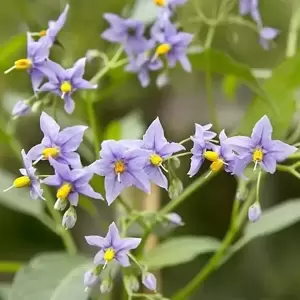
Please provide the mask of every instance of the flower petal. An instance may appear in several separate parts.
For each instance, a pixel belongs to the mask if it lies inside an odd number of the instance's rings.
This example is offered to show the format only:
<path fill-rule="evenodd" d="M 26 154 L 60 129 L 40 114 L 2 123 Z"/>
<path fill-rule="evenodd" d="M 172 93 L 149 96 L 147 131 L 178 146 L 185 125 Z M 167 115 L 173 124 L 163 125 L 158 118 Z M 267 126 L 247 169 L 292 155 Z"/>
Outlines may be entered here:
<path fill-rule="evenodd" d="M 198 172 L 202 165 L 204 161 L 204 160 L 203 156 L 202 156 L 195 155 L 191 157 L 191 163 L 190 168 L 187 174 L 188 175 L 191 177 L 195 175 Z"/>
<path fill-rule="evenodd" d="M 88 184 L 85 185 L 81 186 L 80 186 L 75 189 L 79 192 L 77 193 L 79 193 L 89 197 L 93 199 L 99 199 L 103 200 L 103 198 L 101 194 L 94 191 L 92 187 Z"/>
<path fill-rule="evenodd" d="M 119 231 L 115 223 L 113 222 L 112 222 L 109 227 L 107 235 L 105 239 L 109 242 L 110 242 L 110 245 L 115 249 L 116 249 L 121 239 L 119 233 Z"/>
<path fill-rule="evenodd" d="M 42 152 L 45 148 L 46 147 L 42 144 L 39 144 L 33 147 L 28 151 L 27 155 L 32 161 L 36 160 L 42 156 Z"/>
<path fill-rule="evenodd" d="M 271 174 L 275 173 L 276 169 L 276 159 L 272 156 L 272 154 L 268 154 L 268 153 L 264 155 L 263 159 L 260 163 L 261 167 L 267 172 L 271 173 Z"/>
<path fill-rule="evenodd" d="M 178 143 L 171 142 L 163 146 L 158 152 L 161 157 L 166 158 L 173 154 L 173 153 L 177 153 L 177 152 L 185 150 L 185 147 L 181 145 Z"/>
<path fill-rule="evenodd" d="M 245 155 L 249 154 L 255 145 L 253 140 L 251 138 L 244 136 L 234 136 L 236 137 L 231 137 L 226 139 L 223 143 L 241 156 L 245 156 Z"/>
<path fill-rule="evenodd" d="M 121 266 L 126 267 L 130 266 L 130 262 L 128 256 L 126 255 L 121 255 L 117 254 L 115 257 L 115 259 Z"/>
<path fill-rule="evenodd" d="M 262 145 L 267 142 L 271 139 L 273 129 L 269 119 L 265 114 L 255 125 L 252 132 L 251 136 L 252 140 L 257 144 L 255 145 Z"/>
<path fill-rule="evenodd" d="M 79 201 L 79 196 L 78 192 L 71 192 L 68 197 L 68 199 L 71 205 L 73 206 L 77 206 Z"/>
<path fill-rule="evenodd" d="M 63 184 L 63 181 L 61 177 L 57 175 L 52 175 L 42 180 L 42 184 L 43 183 L 50 186 L 59 186 Z"/>
<path fill-rule="evenodd" d="M 275 141 L 272 141 L 269 149 L 268 150 L 276 160 L 278 162 L 280 162 L 286 159 L 287 159 L 288 156 L 296 152 L 297 150 L 297 148 L 293 146 L 291 146 L 283 142 L 278 140 L 273 140 Z"/>
<path fill-rule="evenodd" d="M 44 112 L 42 112 L 40 119 L 40 125 L 41 129 L 45 136 L 49 137 L 52 142 L 56 141 L 60 128 L 56 121 L 47 114 Z"/>
<path fill-rule="evenodd" d="M 122 190 L 126 187 L 122 180 L 120 183 L 117 179 L 117 176 L 113 173 L 108 175 L 105 177 L 105 183 L 106 199 L 109 205 L 119 196 Z"/>
<path fill-rule="evenodd" d="M 141 241 L 141 238 L 123 238 L 125 239 L 121 239 L 121 242 L 117 249 L 115 249 L 119 252 L 117 253 L 122 252 L 128 252 L 129 250 L 136 249 L 139 245 Z"/>
<path fill-rule="evenodd" d="M 104 256 L 104 252 L 105 251 L 101 250 L 98 252 L 97 253 L 94 258 L 94 263 L 97 265 L 101 265 L 105 263 Z"/>
<path fill-rule="evenodd" d="M 106 239 L 100 236 L 92 235 L 90 236 L 85 236 L 86 241 L 89 245 L 94 246 L 101 248 L 105 247 L 106 241 L 104 240 Z"/>
<path fill-rule="evenodd" d="M 69 114 L 73 113 L 73 112 L 75 108 L 75 103 L 74 101 L 68 93 L 64 98 L 65 102 L 64 108 L 67 113 Z"/>
<path fill-rule="evenodd" d="M 59 158 L 63 159 L 64 160 L 64 164 L 67 164 L 71 166 L 72 168 L 77 169 L 78 169 L 82 167 L 81 159 L 79 154 L 75 152 L 66 152 L 68 153 L 62 152 L 64 153 L 61 153 Z"/>
<path fill-rule="evenodd" d="M 145 167 L 144 170 L 148 177 L 150 181 L 151 181 L 157 185 L 167 190 L 168 186 L 168 181 L 166 177 L 163 173 L 160 168 L 156 166 L 149 165 Z"/>
<path fill-rule="evenodd" d="M 79 147 L 83 140 L 83 138 L 84 132 L 89 128 L 86 126 L 82 126 L 78 125 L 80 126 L 74 126 L 68 127 L 62 130 L 59 134 L 57 140 L 57 144 L 62 148 L 64 152 L 76 151 Z"/>

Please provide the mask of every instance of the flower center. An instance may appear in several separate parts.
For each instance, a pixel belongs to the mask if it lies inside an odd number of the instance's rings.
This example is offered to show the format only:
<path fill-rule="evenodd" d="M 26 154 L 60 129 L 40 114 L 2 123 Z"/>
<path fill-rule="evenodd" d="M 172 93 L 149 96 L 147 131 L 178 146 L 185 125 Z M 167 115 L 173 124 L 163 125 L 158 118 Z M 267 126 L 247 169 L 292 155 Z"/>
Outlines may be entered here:
<path fill-rule="evenodd" d="M 39 37 L 41 37 L 46 36 L 47 32 L 47 30 L 43 30 L 39 32 Z"/>
<path fill-rule="evenodd" d="M 218 160 L 219 158 L 219 156 L 217 152 L 213 151 L 204 151 L 206 152 L 202 155 L 208 160 L 214 162 Z"/>
<path fill-rule="evenodd" d="M 124 162 L 121 160 L 119 160 L 115 162 L 114 170 L 116 174 L 120 174 L 124 172 L 126 168 Z"/>
<path fill-rule="evenodd" d="M 68 93 L 72 91 L 72 86 L 70 82 L 69 81 L 65 81 L 61 84 L 60 88 L 62 93 L 64 94 Z"/>
<path fill-rule="evenodd" d="M 161 7 L 166 6 L 166 0 L 153 0 L 156 5 Z"/>
<path fill-rule="evenodd" d="M 160 45 L 156 48 L 155 55 L 157 56 L 167 54 L 171 49 L 171 45 L 167 43 L 164 43 Z"/>
<path fill-rule="evenodd" d="M 43 156 L 45 159 L 49 159 L 49 157 L 57 157 L 59 155 L 60 151 L 58 148 L 52 147 L 54 148 L 45 148 L 42 152 Z"/>
<path fill-rule="evenodd" d="M 132 27 L 129 27 L 127 30 L 128 35 L 134 37 L 136 34 L 136 29 Z"/>
<path fill-rule="evenodd" d="M 256 149 L 253 153 L 253 161 L 257 162 L 261 162 L 263 159 L 264 154 L 262 150 L 260 149 Z"/>
<path fill-rule="evenodd" d="M 20 188 L 24 187 L 29 186 L 31 181 L 29 177 L 27 176 L 22 176 L 17 178 L 16 178 L 13 183 L 13 186 L 16 188 Z"/>
<path fill-rule="evenodd" d="M 114 249 L 110 248 L 107 248 L 109 249 L 105 250 L 104 256 L 104 260 L 109 262 L 109 261 L 113 260 L 115 256 L 115 252 Z"/>
<path fill-rule="evenodd" d="M 20 59 L 16 61 L 15 62 L 14 64 L 16 69 L 24 70 L 28 69 L 32 67 L 32 61 L 30 59 L 26 58 L 27 59 Z"/>
<path fill-rule="evenodd" d="M 163 161 L 162 157 L 156 154 L 152 154 L 151 156 L 150 154 L 150 162 L 155 166 L 159 166 L 161 165 Z"/>
<path fill-rule="evenodd" d="M 224 161 L 221 159 L 217 159 L 217 160 L 213 162 L 210 166 L 210 168 L 212 172 L 217 172 L 222 169 L 224 165 Z"/>
<path fill-rule="evenodd" d="M 69 183 L 64 183 L 58 190 L 56 195 L 57 199 L 63 199 L 63 200 L 67 198 L 69 195 L 72 189 L 72 185 Z"/>

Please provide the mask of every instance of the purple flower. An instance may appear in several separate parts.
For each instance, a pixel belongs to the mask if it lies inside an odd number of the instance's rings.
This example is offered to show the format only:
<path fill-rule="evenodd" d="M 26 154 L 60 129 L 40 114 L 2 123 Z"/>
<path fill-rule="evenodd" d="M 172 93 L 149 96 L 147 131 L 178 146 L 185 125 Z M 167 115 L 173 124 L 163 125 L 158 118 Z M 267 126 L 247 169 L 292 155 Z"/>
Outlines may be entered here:
<path fill-rule="evenodd" d="M 50 39 L 46 37 L 39 39 L 39 41 L 34 41 L 32 38 L 30 33 L 27 33 L 27 58 L 20 59 L 14 62 L 14 66 L 10 68 L 4 72 L 6 74 L 10 72 L 15 69 L 22 70 L 27 70 L 31 77 L 32 85 L 34 91 L 36 91 L 41 83 L 45 76 L 49 76 L 50 72 L 47 66 L 46 62 L 48 58 L 49 52 L 51 45 Z"/>
<path fill-rule="evenodd" d="M 75 152 L 78 148 L 83 140 L 84 131 L 89 127 L 85 126 L 76 126 L 68 127 L 60 131 L 60 126 L 55 122 L 56 121 L 44 112 L 42 112 L 40 119 L 40 125 L 41 129 L 44 134 L 44 137 L 41 142 L 42 143 L 35 146 L 28 152 L 28 156 L 33 160 L 39 161 L 40 160 L 46 160 L 50 157 L 61 163 L 70 165 L 73 168 L 81 168 L 82 165 L 79 154 Z"/>
<path fill-rule="evenodd" d="M 267 116 L 265 114 L 254 126 L 251 137 L 239 136 L 229 138 L 224 142 L 232 148 L 232 150 L 238 153 L 238 160 L 237 158 L 234 173 L 238 175 L 242 175 L 245 168 L 252 160 L 255 164 L 254 168 L 255 170 L 258 163 L 266 172 L 273 174 L 276 170 L 276 163 L 284 160 L 291 154 L 297 151 L 297 148 L 289 145 L 281 141 L 271 139 L 272 131 L 272 126 Z"/>
<path fill-rule="evenodd" d="M 100 152 L 101 159 L 95 162 L 91 165 L 89 167 L 91 171 L 101 176 L 105 176 L 105 183 L 106 199 L 109 205 L 117 198 L 123 189 L 133 185 L 147 193 L 150 193 L 150 183 L 143 169 L 146 163 L 148 154 L 147 151 L 140 149 L 128 149 L 128 147 L 121 142 L 110 140 L 102 142 L 102 149 Z"/>
<path fill-rule="evenodd" d="M 176 213 L 170 213 L 165 216 L 165 217 L 168 221 L 174 225 L 178 226 L 182 226 L 184 225 L 184 221 L 183 223 L 181 216 Z"/>
<path fill-rule="evenodd" d="M 35 200 L 39 198 L 45 200 L 42 195 L 43 194 L 43 190 L 41 189 L 40 182 L 36 174 L 35 175 L 36 170 L 32 165 L 30 160 L 23 149 L 21 152 L 22 157 L 23 161 L 24 167 L 19 170 L 22 175 L 22 176 L 14 180 L 13 185 L 5 190 L 4 189 L 4 193 L 12 188 L 16 188 L 29 187 L 30 191 L 31 198 Z"/>
<path fill-rule="evenodd" d="M 64 25 L 66 21 L 67 15 L 69 10 L 69 6 L 67 3 L 64 10 L 56 21 L 55 21 L 52 20 L 48 22 L 48 29 L 46 30 L 41 31 L 39 34 L 41 36 L 47 36 L 53 44 L 55 42 L 56 38 L 56 37 Z"/>
<path fill-rule="evenodd" d="M 149 72 L 158 70 L 162 68 L 163 64 L 161 60 L 157 58 L 156 59 L 152 59 L 149 55 L 149 54 L 145 52 L 140 54 L 135 57 L 130 57 L 129 63 L 125 68 L 125 70 L 132 73 L 136 73 L 138 74 L 138 78 L 142 86 L 143 87 L 147 87 L 150 83 L 150 79 Z"/>
<path fill-rule="evenodd" d="M 100 251 L 95 255 L 94 260 L 95 265 L 105 265 L 113 260 L 117 261 L 121 266 L 126 267 L 130 266 L 128 254 L 129 251 L 137 248 L 141 241 L 141 238 L 120 238 L 119 232 L 117 227 L 114 222 L 110 226 L 106 237 L 96 236 L 86 236 L 85 238 L 88 244 L 100 248 Z"/>
<path fill-rule="evenodd" d="M 109 13 L 105 13 L 104 16 L 105 20 L 109 23 L 111 27 L 104 31 L 101 35 L 102 38 L 108 41 L 115 43 L 119 43 L 124 46 L 125 50 L 128 55 L 135 55 L 143 52 L 149 48 L 149 43 L 145 37 L 144 38 L 145 27 L 142 21 L 135 20 L 131 19 L 124 19 L 115 14 Z"/>
<path fill-rule="evenodd" d="M 97 271 L 97 267 L 96 269 L 90 270 L 86 272 L 85 271 L 84 278 L 84 284 L 87 288 L 91 288 L 95 286 L 95 285 L 99 283 L 100 279 L 99 275 Z"/>
<path fill-rule="evenodd" d="M 157 283 L 156 277 L 154 276 L 155 275 L 149 272 L 147 272 L 143 274 L 142 278 L 142 282 L 149 290 L 156 291 Z"/>
<path fill-rule="evenodd" d="M 144 169 L 150 180 L 162 188 L 167 189 L 168 187 L 168 182 L 166 177 L 161 170 L 163 161 L 174 153 L 184 150 L 186 149 L 183 146 L 177 143 L 167 141 L 164 135 L 164 131 L 160 122 L 158 116 L 151 124 L 145 133 L 143 137 L 143 142 L 141 146 L 142 149 L 148 150 L 148 160 Z"/>
<path fill-rule="evenodd" d="M 47 62 L 47 66 L 52 72 L 48 77 L 50 81 L 40 86 L 39 92 L 51 92 L 61 97 L 65 102 L 65 111 L 70 114 L 74 111 L 75 103 L 71 97 L 72 93 L 79 89 L 96 89 L 98 85 L 93 85 L 88 81 L 82 78 L 84 74 L 86 58 L 81 58 L 75 62 L 73 67 L 68 69 L 64 69 L 58 64 L 50 60 Z"/>
<path fill-rule="evenodd" d="M 257 202 L 254 203 L 254 204 L 249 207 L 248 212 L 248 218 L 250 222 L 255 222 L 259 220 L 261 216 L 261 212 L 262 213 L 260 204 Z"/>
<path fill-rule="evenodd" d="M 204 151 L 205 153 L 207 149 L 213 149 L 213 144 L 209 141 L 212 139 L 216 136 L 216 133 L 210 131 L 212 124 L 209 124 L 202 126 L 198 124 L 195 124 L 195 135 L 191 137 L 192 140 L 194 144 L 192 149 L 191 150 L 192 154 L 193 154 L 191 158 L 191 165 L 188 174 L 191 177 L 195 175 L 199 170 L 203 163 L 205 158 L 204 155 Z"/>
<path fill-rule="evenodd" d="M 258 4 L 258 0 L 240 0 L 239 3 L 239 11 L 240 15 L 244 16 L 245 15 L 251 15 L 252 19 L 261 27 L 262 26 L 262 22 L 261 17 L 259 11 Z"/>
<path fill-rule="evenodd" d="M 31 109 L 31 107 L 23 101 L 21 100 L 14 105 L 12 112 L 12 116 L 17 117 L 24 116 L 30 113 Z"/>
<path fill-rule="evenodd" d="M 270 44 L 272 40 L 273 40 L 279 35 L 280 31 L 280 30 L 274 28 L 268 27 L 263 27 L 260 31 L 260 43 L 262 47 L 266 50 L 270 50 Z"/>
<path fill-rule="evenodd" d="M 71 170 L 67 165 L 61 164 L 54 160 L 50 156 L 49 160 L 55 171 L 55 175 L 51 175 L 43 180 L 43 183 L 47 185 L 52 186 L 58 187 L 57 194 L 56 193 L 57 199 L 64 200 L 68 200 L 72 206 L 77 206 L 79 199 L 79 194 L 81 194 L 94 199 L 103 199 L 101 195 L 93 190 L 89 183 L 93 176 L 93 175 L 87 168 L 81 169 L 75 169 Z"/>
<path fill-rule="evenodd" d="M 185 71 L 190 72 L 191 70 L 191 65 L 189 61 L 186 53 L 187 47 L 191 42 L 193 38 L 193 35 L 188 33 L 182 32 L 178 32 L 175 26 L 168 21 L 166 21 L 162 29 L 160 22 L 156 22 L 153 26 L 151 30 L 151 34 L 153 39 L 160 43 L 156 49 L 154 58 L 165 54 L 169 67 L 175 67 L 177 61 L 179 61 Z"/>
<path fill-rule="evenodd" d="M 169 19 L 174 13 L 177 6 L 180 6 L 186 3 L 188 1 L 186 0 L 153 0 L 154 3 L 161 8 L 161 9 L 159 17 L 159 22 L 160 20 L 161 24 L 164 24 L 164 22 L 169 20 Z"/>

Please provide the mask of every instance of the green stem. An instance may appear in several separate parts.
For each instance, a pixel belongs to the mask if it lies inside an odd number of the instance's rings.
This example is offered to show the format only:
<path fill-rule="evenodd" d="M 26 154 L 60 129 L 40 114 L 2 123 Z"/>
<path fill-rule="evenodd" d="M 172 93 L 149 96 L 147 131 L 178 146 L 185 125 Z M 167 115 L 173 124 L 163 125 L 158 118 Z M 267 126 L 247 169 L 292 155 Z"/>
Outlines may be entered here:
<path fill-rule="evenodd" d="M 182 145 L 183 144 L 190 141 L 191 139 L 191 137 L 190 137 L 188 138 L 187 138 L 183 140 L 180 142 L 178 143 Z"/>
<path fill-rule="evenodd" d="M 167 161 L 173 158 L 177 158 L 189 155 L 193 154 L 190 152 L 184 152 L 186 153 L 182 153 L 171 156 L 165 159 L 165 161 Z"/>
<path fill-rule="evenodd" d="M 222 262 L 225 255 L 228 249 L 231 245 L 237 234 L 238 233 L 239 225 L 243 223 L 247 216 L 249 206 L 250 206 L 255 196 L 255 190 L 252 190 L 238 217 L 235 222 L 231 224 L 229 229 L 224 238 L 220 247 L 216 253 L 212 256 L 204 267 L 200 271 L 184 288 L 174 295 L 171 299 L 174 300 L 183 300 L 188 299 L 189 296 L 194 293 L 209 276 Z M 236 199 L 235 201 L 240 201 Z"/>
<path fill-rule="evenodd" d="M 93 100 L 92 102 L 90 98 L 89 100 L 86 101 L 87 112 L 89 123 L 91 127 L 93 132 L 93 136 L 94 148 L 96 157 L 98 157 L 98 156 L 100 149 L 100 140 L 98 130 L 98 126 L 95 112 L 94 108 L 93 104 L 94 106 Z"/>
<path fill-rule="evenodd" d="M 257 178 L 256 193 L 256 202 L 258 202 L 259 204 L 260 198 L 260 191 L 261 179 L 262 171 L 259 171 L 258 177 Z"/>
<path fill-rule="evenodd" d="M 300 5 L 297 5 L 299 6 L 295 9 L 290 22 L 288 37 L 287 42 L 286 53 L 286 57 L 294 57 L 297 51 L 298 33 L 300 26 Z"/>

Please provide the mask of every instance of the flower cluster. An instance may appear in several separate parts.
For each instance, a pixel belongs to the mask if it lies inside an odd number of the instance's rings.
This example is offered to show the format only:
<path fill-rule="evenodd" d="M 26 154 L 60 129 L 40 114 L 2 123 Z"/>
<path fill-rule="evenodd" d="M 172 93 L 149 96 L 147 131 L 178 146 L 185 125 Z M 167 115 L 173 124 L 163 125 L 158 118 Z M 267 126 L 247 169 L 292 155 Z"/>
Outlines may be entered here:
<path fill-rule="evenodd" d="M 69 8 L 69 5 L 66 5 L 65 9 L 56 21 L 49 21 L 48 29 L 35 33 L 27 32 L 27 57 L 15 61 L 14 66 L 5 71 L 5 75 L 15 69 L 20 70 L 27 70 L 31 77 L 32 87 L 36 97 L 32 97 L 27 100 L 18 102 L 13 109 L 12 116 L 22 116 L 28 114 L 33 100 L 37 98 L 38 94 L 42 92 L 50 92 L 64 99 L 66 112 L 70 114 L 74 111 L 75 104 L 71 96 L 76 90 L 85 89 L 94 89 L 98 87 L 83 78 L 86 61 L 86 58 L 82 58 L 77 61 L 72 68 L 65 69 L 58 64 L 49 59 L 50 50 L 56 40 L 58 34 L 64 25 L 66 20 Z M 38 40 L 33 39 L 37 36 Z"/>
<path fill-rule="evenodd" d="M 150 30 L 150 38 L 145 38 L 145 26 L 142 21 L 131 19 L 124 19 L 117 15 L 110 13 L 103 14 L 105 19 L 111 26 L 101 34 L 102 38 L 110 42 L 119 44 L 123 46 L 128 56 L 129 62 L 125 69 L 126 71 L 138 74 L 138 77 L 142 86 L 147 87 L 150 83 L 150 72 L 159 70 L 165 67 L 160 57 L 165 56 L 167 63 L 170 68 L 175 67 L 177 60 L 186 72 L 191 72 L 191 66 L 186 54 L 188 45 L 192 42 L 193 35 L 185 32 L 178 31 L 172 20 L 176 7 L 183 4 L 188 0 L 154 0 L 154 3 L 160 8 L 160 12 L 156 21 L 152 26 Z M 157 77 L 157 84 L 159 84 L 161 76 Z"/>
<path fill-rule="evenodd" d="M 239 3 L 239 11 L 242 16 L 246 15 L 250 15 L 255 23 L 257 24 L 259 30 L 260 42 L 261 46 L 266 50 L 269 50 L 271 41 L 273 40 L 279 35 L 280 31 L 277 29 L 270 27 L 265 27 L 262 20 L 261 15 L 259 11 L 259 0 L 240 0 Z"/>

